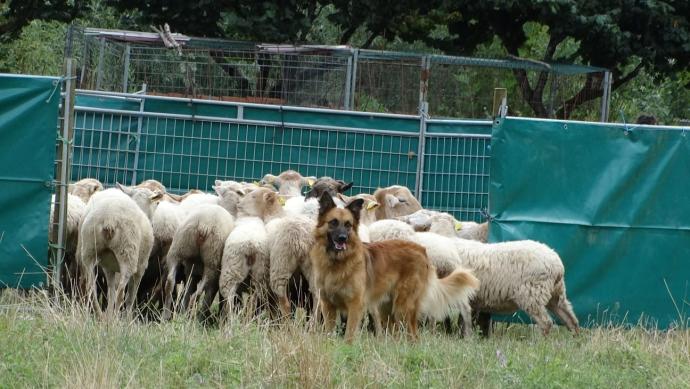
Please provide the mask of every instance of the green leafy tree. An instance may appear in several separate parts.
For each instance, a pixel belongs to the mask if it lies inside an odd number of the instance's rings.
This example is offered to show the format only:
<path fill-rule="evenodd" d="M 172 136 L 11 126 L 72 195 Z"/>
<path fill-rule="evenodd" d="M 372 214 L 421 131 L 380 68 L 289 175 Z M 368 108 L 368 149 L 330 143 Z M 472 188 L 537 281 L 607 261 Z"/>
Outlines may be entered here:
<path fill-rule="evenodd" d="M 409 24 L 399 27 L 399 34 L 409 40 L 422 39 L 428 44 L 452 54 L 470 54 L 482 43 L 498 36 L 508 56 L 519 57 L 530 38 L 523 27 L 530 22 L 535 22 L 548 27 L 548 38 L 538 58 L 544 62 L 575 62 L 612 69 L 612 91 L 617 89 L 646 69 L 651 73 L 663 76 L 687 69 L 690 64 L 690 5 L 689 1 L 623 0 L 588 1 L 584 0 L 488 0 L 484 1 L 441 1 L 434 12 L 417 19 L 408 18 Z M 535 80 L 530 80 L 525 70 L 517 69 L 513 72 L 523 96 L 537 116 L 547 116 L 547 109 L 543 97 L 549 74 L 542 72 Z M 600 73 L 588 74 L 583 86 L 559 107 L 556 117 L 566 117 L 579 105 L 600 95 L 603 79 Z M 431 36 L 423 30 L 430 22 L 448 25 L 449 36 L 439 38 Z M 564 45 L 570 45 L 570 50 L 562 50 Z"/>
<path fill-rule="evenodd" d="M 17 37 L 20 33 L 22 29 L 34 20 L 59 21 L 68 22 L 87 13 L 89 9 L 90 0 L 10 0 L 0 4 L 0 39 L 6 41 Z"/>

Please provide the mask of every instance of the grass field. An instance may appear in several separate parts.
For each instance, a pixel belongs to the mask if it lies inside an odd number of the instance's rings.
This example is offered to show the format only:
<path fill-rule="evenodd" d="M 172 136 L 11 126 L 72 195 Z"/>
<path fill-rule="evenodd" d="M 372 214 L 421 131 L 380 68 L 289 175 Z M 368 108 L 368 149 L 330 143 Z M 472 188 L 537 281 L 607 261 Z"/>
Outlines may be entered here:
<path fill-rule="evenodd" d="M 640 327 L 625 329 L 618 327 L 586 329 L 577 337 L 559 326 L 546 339 L 532 326 L 500 324 L 491 340 L 474 336 L 469 339 L 424 330 L 419 342 L 412 344 L 392 336 L 377 338 L 365 333 L 351 345 L 346 345 L 340 336 L 315 331 L 299 321 L 280 326 L 256 321 L 239 321 L 212 328 L 205 327 L 190 319 L 177 319 L 165 324 L 130 322 L 123 319 L 108 322 L 100 321 L 79 307 L 52 303 L 40 292 L 23 295 L 5 289 L 0 297 L 0 387 L 236 387 L 445 387 L 637 387 L 690 388 L 690 334 L 687 329 L 668 332 L 646 330 Z"/>

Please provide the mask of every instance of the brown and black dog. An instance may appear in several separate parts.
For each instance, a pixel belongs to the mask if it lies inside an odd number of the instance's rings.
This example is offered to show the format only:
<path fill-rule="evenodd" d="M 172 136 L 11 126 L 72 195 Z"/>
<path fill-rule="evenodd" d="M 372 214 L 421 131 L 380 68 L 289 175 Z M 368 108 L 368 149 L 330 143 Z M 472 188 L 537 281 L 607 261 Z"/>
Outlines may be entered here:
<path fill-rule="evenodd" d="M 417 322 L 421 315 L 440 319 L 462 304 L 467 304 L 469 299 L 479 286 L 479 281 L 468 271 L 459 269 L 439 281 L 433 266 L 430 262 L 423 247 L 414 243 L 400 240 L 391 240 L 368 244 L 360 242 L 357 230 L 363 199 L 355 199 L 344 208 L 337 208 L 330 195 L 324 193 L 320 199 L 320 210 L 315 235 L 315 244 L 310 253 L 326 331 L 334 329 L 337 312 L 342 311 L 347 314 L 345 340 L 351 342 L 360 325 L 364 313 L 369 310 L 375 318 L 377 330 L 381 329 L 379 308 L 381 304 L 390 301 L 392 308 L 390 314 L 395 323 L 405 323 L 408 333 L 413 340 L 417 338 Z"/>

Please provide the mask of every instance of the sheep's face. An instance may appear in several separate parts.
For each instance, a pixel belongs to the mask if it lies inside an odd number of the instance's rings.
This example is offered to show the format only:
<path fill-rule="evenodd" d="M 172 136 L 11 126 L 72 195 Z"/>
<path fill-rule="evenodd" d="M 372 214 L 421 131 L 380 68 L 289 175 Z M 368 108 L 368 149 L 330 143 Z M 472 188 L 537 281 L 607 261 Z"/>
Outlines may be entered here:
<path fill-rule="evenodd" d="M 98 180 L 90 178 L 86 178 L 78 181 L 68 186 L 68 193 L 78 197 L 85 203 L 87 203 L 93 194 L 104 189 L 102 184 Z"/>
<path fill-rule="evenodd" d="M 158 191 L 162 193 L 166 193 L 167 191 L 166 187 L 160 182 L 156 180 L 151 179 L 143 181 L 135 187 L 140 188 L 146 188 L 152 191 Z"/>
<path fill-rule="evenodd" d="M 299 173 L 293 170 L 288 170 L 281 173 L 278 177 L 270 174 L 266 174 L 260 184 L 268 184 L 277 187 L 281 196 L 290 197 L 300 196 L 302 189 L 305 185 L 312 186 L 317 179 L 314 177 L 304 177 Z"/>
<path fill-rule="evenodd" d="M 242 184 L 234 181 L 224 181 L 216 180 L 213 188 L 219 197 L 219 204 L 227 210 L 234 216 L 237 216 L 237 206 L 242 198 L 246 195 L 247 191 Z"/>
<path fill-rule="evenodd" d="M 339 199 L 345 204 L 351 203 L 354 199 L 362 199 L 363 203 L 362 208 L 360 212 L 360 223 L 365 225 L 369 225 L 377 220 L 376 215 L 376 211 L 380 206 L 376 199 L 372 194 L 361 193 L 354 196 L 349 197 L 342 194 L 338 194 L 337 197 Z"/>
<path fill-rule="evenodd" d="M 239 216 L 251 216 L 263 218 L 277 213 L 282 210 L 281 200 L 278 193 L 266 188 L 258 188 L 244 196 L 240 201 L 237 207 Z"/>
<path fill-rule="evenodd" d="M 400 216 L 409 215 L 423 208 L 407 187 L 397 185 L 377 190 L 374 195 L 381 206 L 376 212 L 377 219 L 394 218 Z"/>
<path fill-rule="evenodd" d="M 335 180 L 329 177 L 321 177 L 315 182 L 310 191 L 305 194 L 305 199 L 311 198 L 315 198 L 319 199 L 323 193 L 328 193 L 332 197 L 337 197 L 338 194 L 341 194 L 350 189 L 353 185 L 353 183 L 347 183 L 341 180 Z"/>
<path fill-rule="evenodd" d="M 158 191 L 152 191 L 146 188 L 133 187 L 129 187 L 116 183 L 117 188 L 118 188 L 132 199 L 148 218 L 150 220 L 155 212 L 156 209 L 164 194 Z"/>

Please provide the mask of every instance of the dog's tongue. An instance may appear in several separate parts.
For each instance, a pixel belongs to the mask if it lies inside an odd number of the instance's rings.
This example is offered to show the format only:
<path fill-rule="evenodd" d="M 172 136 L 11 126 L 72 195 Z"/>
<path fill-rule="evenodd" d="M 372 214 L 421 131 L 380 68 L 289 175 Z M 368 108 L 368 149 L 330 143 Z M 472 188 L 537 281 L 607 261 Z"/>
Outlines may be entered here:
<path fill-rule="evenodd" d="M 346 248 L 346 243 L 342 243 L 334 242 L 334 245 L 337 250 L 345 250 Z"/>

